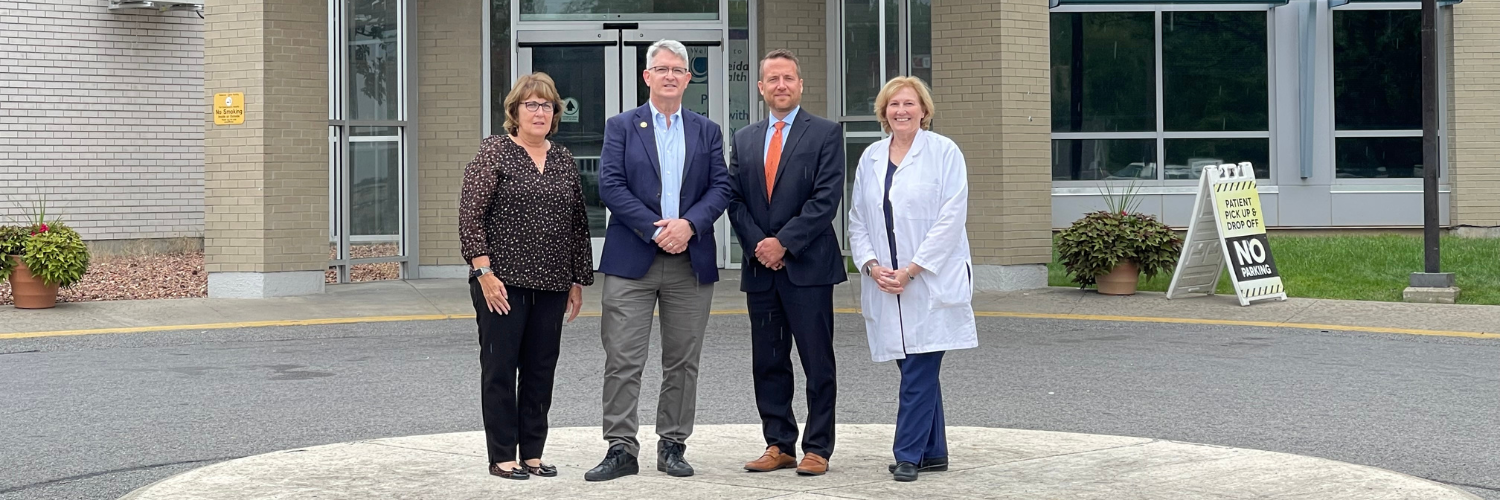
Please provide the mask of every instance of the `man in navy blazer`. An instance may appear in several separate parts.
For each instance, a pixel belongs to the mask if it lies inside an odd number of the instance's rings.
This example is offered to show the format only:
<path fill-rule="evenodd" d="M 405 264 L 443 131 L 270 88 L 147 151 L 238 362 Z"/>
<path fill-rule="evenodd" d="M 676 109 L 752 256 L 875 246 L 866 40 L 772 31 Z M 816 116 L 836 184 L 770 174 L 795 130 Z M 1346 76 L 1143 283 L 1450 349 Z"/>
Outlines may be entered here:
<path fill-rule="evenodd" d="M 656 422 L 658 470 L 675 477 L 691 476 L 694 471 L 684 458 L 686 440 L 693 431 L 699 358 L 718 272 L 713 223 L 724 213 L 731 191 L 723 153 L 722 128 L 710 120 L 682 107 L 683 91 L 691 79 L 686 48 L 676 41 L 662 40 L 649 47 L 643 78 L 650 89 L 649 103 L 607 120 L 600 164 L 600 197 L 611 213 L 598 271 L 604 274 L 601 335 L 606 357 L 603 391 L 603 430 L 610 447 L 604 460 L 584 476 L 587 481 L 604 481 L 638 472 L 637 410 L 642 374 L 647 359 L 654 312 L 659 302 L 661 323 L 662 377 Z"/>
<path fill-rule="evenodd" d="M 736 132 L 731 167 L 734 194 L 729 206 L 730 218 L 744 251 L 741 289 L 746 293 L 751 323 L 754 387 L 767 447 L 762 457 L 744 465 L 749 471 L 766 472 L 795 466 L 799 475 L 820 475 L 826 472 L 834 447 L 836 376 L 833 347 L 833 286 L 848 279 L 833 222 L 844 191 L 846 165 L 841 126 L 799 107 L 803 83 L 796 55 L 785 49 L 771 51 L 761 62 L 761 79 L 757 85 L 773 116 Z M 808 417 L 802 440 L 803 460 L 795 460 L 798 430 L 791 406 L 795 386 L 790 355 L 794 340 L 806 378 Z"/>

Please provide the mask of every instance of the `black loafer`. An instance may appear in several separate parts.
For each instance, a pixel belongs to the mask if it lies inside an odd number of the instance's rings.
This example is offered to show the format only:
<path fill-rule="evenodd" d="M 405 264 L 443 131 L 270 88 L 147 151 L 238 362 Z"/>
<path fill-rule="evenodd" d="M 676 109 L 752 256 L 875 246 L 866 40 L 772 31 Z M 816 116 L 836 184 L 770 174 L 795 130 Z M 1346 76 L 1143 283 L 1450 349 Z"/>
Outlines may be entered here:
<path fill-rule="evenodd" d="M 535 467 L 527 465 L 525 467 L 529 474 L 542 477 L 553 477 L 557 476 L 558 472 L 555 466 L 548 464 L 541 464 Z"/>
<path fill-rule="evenodd" d="M 909 482 L 917 480 L 918 476 L 918 465 L 913 463 L 902 461 L 897 464 L 893 471 L 894 480 L 901 482 Z"/>
<path fill-rule="evenodd" d="M 489 467 L 489 474 L 506 479 L 523 480 L 529 479 L 529 473 L 523 468 L 519 467 L 507 470 L 502 468 L 497 464 L 491 464 Z"/>
<path fill-rule="evenodd" d="M 614 479 L 624 476 L 638 474 L 639 468 L 637 458 L 627 453 L 624 445 L 617 445 L 610 448 L 606 456 L 600 464 L 585 474 L 585 481 L 605 481 Z"/>
<path fill-rule="evenodd" d="M 949 463 L 947 457 L 939 457 L 935 458 L 923 458 L 919 466 L 919 472 L 940 472 L 948 470 Z M 887 471 L 894 473 L 897 466 L 896 464 L 890 464 Z"/>

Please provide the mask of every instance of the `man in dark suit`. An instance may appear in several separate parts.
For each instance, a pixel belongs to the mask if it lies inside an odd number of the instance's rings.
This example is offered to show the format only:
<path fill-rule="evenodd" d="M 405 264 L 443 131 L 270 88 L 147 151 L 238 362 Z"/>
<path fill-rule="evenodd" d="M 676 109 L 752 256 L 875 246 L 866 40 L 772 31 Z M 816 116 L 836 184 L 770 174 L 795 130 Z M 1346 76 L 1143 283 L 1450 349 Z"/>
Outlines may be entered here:
<path fill-rule="evenodd" d="M 773 50 L 762 61 L 758 87 L 773 116 L 736 132 L 731 167 L 734 195 L 729 205 L 731 222 L 747 257 L 742 268 L 742 291 L 746 292 L 751 323 L 754 387 L 767 447 L 762 457 L 745 465 L 746 470 L 762 472 L 794 467 L 801 476 L 825 474 L 834 446 L 836 375 L 833 347 L 833 286 L 847 280 L 839 243 L 832 224 L 843 194 L 846 167 L 841 126 L 799 108 L 803 84 L 796 56 L 789 50 Z M 798 430 L 791 406 L 795 388 L 790 352 L 794 340 L 806 378 L 808 417 L 802 444 L 804 456 L 799 464 L 795 459 Z"/>
<path fill-rule="evenodd" d="M 662 377 L 656 422 L 658 441 L 657 469 L 676 477 L 692 476 L 693 470 L 685 459 L 685 441 L 693 431 L 699 358 L 718 272 L 713 222 L 724 213 L 731 191 L 723 154 L 722 129 L 710 120 L 682 107 L 683 92 L 691 78 L 685 46 L 667 39 L 650 46 L 643 78 L 651 90 L 648 104 L 608 119 L 600 164 L 600 197 L 611 213 L 598 271 L 604 274 L 601 335 L 606 356 L 603 392 L 603 430 L 610 447 L 604 460 L 584 476 L 587 481 L 604 481 L 638 472 L 637 411 L 642 372 L 647 359 L 654 312 L 659 302 L 661 323 Z"/>

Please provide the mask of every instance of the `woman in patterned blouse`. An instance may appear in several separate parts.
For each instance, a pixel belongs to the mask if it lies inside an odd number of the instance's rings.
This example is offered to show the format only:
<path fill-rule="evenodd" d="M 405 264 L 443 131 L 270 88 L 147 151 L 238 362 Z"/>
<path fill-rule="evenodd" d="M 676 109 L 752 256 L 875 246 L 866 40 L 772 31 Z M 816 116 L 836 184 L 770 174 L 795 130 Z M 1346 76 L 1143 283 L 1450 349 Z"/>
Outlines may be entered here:
<path fill-rule="evenodd" d="M 558 130 L 560 98 L 551 77 L 539 72 L 519 77 L 504 102 L 506 135 L 487 137 L 465 171 L 460 210 L 460 234 L 463 256 L 471 264 L 470 286 L 479 332 L 483 416 L 491 474 L 510 479 L 527 479 L 530 475 L 555 476 L 558 469 L 541 461 L 564 315 L 570 323 L 580 313 L 582 288 L 593 283 L 592 247 L 580 179 L 569 150 L 546 139 Z"/>

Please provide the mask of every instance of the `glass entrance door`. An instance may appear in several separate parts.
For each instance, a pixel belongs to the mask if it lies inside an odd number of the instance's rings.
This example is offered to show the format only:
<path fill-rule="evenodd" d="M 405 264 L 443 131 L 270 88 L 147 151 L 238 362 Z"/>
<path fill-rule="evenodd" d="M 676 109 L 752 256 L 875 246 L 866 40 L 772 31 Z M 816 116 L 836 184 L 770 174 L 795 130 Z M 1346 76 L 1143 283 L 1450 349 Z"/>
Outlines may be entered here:
<path fill-rule="evenodd" d="M 516 75 L 542 71 L 552 77 L 563 100 L 562 117 L 558 132 L 553 138 L 572 152 L 582 180 L 585 200 L 588 207 L 595 262 L 599 262 L 608 214 L 598 194 L 598 169 L 606 119 L 645 104 L 650 94 L 642 78 L 648 46 L 660 39 L 672 39 L 683 43 L 689 49 L 691 78 L 684 97 L 683 107 L 704 115 L 723 127 L 727 113 L 725 66 L 721 30 L 608 29 L 604 30 L 519 30 L 517 34 Z M 726 216 L 715 223 L 720 246 L 717 258 L 721 267 L 738 268 L 737 259 L 730 260 L 731 233 Z"/>

